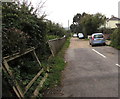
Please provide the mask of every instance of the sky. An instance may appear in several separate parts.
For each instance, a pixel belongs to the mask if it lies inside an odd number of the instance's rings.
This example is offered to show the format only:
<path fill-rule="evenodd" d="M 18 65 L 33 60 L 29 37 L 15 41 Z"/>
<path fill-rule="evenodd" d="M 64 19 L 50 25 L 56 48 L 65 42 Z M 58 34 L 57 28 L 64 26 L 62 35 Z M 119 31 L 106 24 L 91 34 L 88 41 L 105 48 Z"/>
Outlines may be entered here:
<path fill-rule="evenodd" d="M 45 12 L 47 14 L 46 19 L 48 19 L 52 21 L 53 22 L 58 23 L 64 27 L 66 27 L 70 26 L 72 23 L 74 15 L 78 14 L 76 13 L 80 13 L 82 14 L 84 12 L 91 14 L 101 13 L 107 17 L 110 18 L 112 14 L 113 15 L 117 17 L 118 17 L 118 3 L 120 0 L 42 0 L 42 2 L 46 1 L 42 10 L 42 12 Z M 31 0 L 34 7 L 36 7 L 36 4 L 37 6 L 40 1 L 41 3 L 41 0 Z M 68 19 L 69 20 L 69 26 L 68 24 Z"/>

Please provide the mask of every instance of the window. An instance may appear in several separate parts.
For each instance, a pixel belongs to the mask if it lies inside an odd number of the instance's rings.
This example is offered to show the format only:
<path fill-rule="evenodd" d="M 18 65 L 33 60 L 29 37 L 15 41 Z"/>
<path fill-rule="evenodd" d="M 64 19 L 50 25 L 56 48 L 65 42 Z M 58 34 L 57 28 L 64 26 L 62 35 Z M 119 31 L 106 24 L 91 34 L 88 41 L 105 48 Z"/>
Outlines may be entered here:
<path fill-rule="evenodd" d="M 94 35 L 94 38 L 103 38 L 103 35 Z"/>

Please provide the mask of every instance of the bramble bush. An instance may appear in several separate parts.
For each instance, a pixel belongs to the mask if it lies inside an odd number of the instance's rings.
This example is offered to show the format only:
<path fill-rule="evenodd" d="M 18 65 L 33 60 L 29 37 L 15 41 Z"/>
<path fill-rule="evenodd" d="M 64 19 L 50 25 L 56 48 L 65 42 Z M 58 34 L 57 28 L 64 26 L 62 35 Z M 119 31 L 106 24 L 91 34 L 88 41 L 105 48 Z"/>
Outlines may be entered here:
<path fill-rule="evenodd" d="M 53 35 L 61 37 L 65 34 L 65 29 L 63 28 L 58 24 L 52 23 L 53 22 L 46 20 L 45 22 L 45 15 L 41 15 L 41 17 L 38 17 L 36 13 L 36 11 L 39 9 L 34 9 L 31 4 L 32 3 L 28 4 L 25 1 L 21 3 L 18 1 L 19 2 L 9 3 L 2 3 L 2 24 L 3 30 L 2 34 L 3 38 L 2 40 L 3 44 L 2 51 L 3 49 L 3 56 L 11 55 L 12 54 L 16 52 L 21 52 L 25 51 L 25 49 L 32 47 L 39 47 L 41 53 L 46 54 L 49 52 L 47 48 L 48 48 L 48 46 L 47 44 L 46 46 L 47 38 L 49 35 Z"/>
<path fill-rule="evenodd" d="M 3 3 L 2 6 L 2 13 L 3 13 L 2 17 L 3 23 L 2 22 L 3 30 L 2 34 L 3 38 L 2 40 L 3 44 L 3 56 L 10 55 L 16 52 L 19 52 L 25 50 L 26 48 L 35 47 L 40 47 L 43 52 L 45 51 L 45 46 L 44 46 L 46 43 L 46 37 L 45 39 L 46 33 L 46 24 L 42 19 L 37 17 L 34 13 L 33 11 L 33 7 L 29 6 L 25 3 L 24 2 L 21 4 L 17 3 L 13 2 L 15 3 Z"/>

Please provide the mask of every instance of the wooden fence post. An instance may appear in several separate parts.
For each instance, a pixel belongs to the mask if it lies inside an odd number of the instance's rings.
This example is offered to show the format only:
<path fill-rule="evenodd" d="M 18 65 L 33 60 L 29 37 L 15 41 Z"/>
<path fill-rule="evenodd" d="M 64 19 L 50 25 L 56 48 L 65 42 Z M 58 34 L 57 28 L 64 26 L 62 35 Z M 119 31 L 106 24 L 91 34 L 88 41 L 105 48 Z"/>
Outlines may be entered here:
<path fill-rule="evenodd" d="M 35 57 L 40 66 L 41 66 L 41 63 L 39 59 L 36 54 L 35 50 L 33 50 L 34 57 Z"/>
<path fill-rule="evenodd" d="M 13 54 L 12 57 L 8 56 L 3 58 L 3 68 L 2 68 L 4 72 L 8 74 L 12 79 L 13 77 L 12 81 L 13 79 L 15 83 L 12 85 L 12 87 L 15 93 L 19 99 L 21 99 L 25 98 L 25 95 L 26 93 L 38 78 L 44 71 L 44 68 L 41 68 L 41 69 L 34 77 L 27 85 L 24 89 L 24 91 L 23 91 L 18 83 L 14 78 L 14 76 L 12 70 L 10 70 L 10 65 L 9 67 L 8 62 L 20 57 L 26 54 L 31 53 L 35 60 L 37 60 L 38 63 L 41 67 L 41 63 L 35 51 L 35 48 L 32 48 L 23 53 L 22 54 L 18 53 Z M 48 76 L 48 74 L 46 73 L 42 80 L 35 90 L 34 92 L 34 96 L 37 96 L 39 92 L 40 89 L 39 88 L 43 86 L 43 84 Z M 49 68 L 48 67 L 46 71 L 49 72 Z"/>
<path fill-rule="evenodd" d="M 23 93 L 18 83 L 17 83 L 17 81 L 14 79 L 15 82 L 15 86 L 18 92 L 17 94 L 16 91 L 15 92 L 17 96 L 19 92 L 19 96 L 20 96 L 19 98 L 21 99 L 22 98 L 24 97 Z M 4 64 L 5 68 L 9 75 L 12 77 L 13 77 L 12 71 L 10 70 L 9 66 L 6 60 L 3 60 L 3 64 Z M 14 87 L 13 87 L 14 88 Z M 14 90 L 15 90 L 15 89 Z"/>
<path fill-rule="evenodd" d="M 21 97 L 15 86 L 12 86 L 13 89 L 17 96 L 18 97 L 21 99 L 20 97 Z M 3 71 L 8 74 L 6 69 L 2 66 Z"/>

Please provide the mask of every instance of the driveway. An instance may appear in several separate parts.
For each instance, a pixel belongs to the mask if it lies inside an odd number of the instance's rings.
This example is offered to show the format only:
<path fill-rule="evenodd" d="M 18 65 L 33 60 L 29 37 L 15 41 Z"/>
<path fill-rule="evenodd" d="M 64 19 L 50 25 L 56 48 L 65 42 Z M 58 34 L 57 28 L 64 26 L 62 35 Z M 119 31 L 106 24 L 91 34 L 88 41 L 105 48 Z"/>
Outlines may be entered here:
<path fill-rule="evenodd" d="M 118 97 L 118 70 L 119 66 L 118 61 L 118 50 L 108 46 L 101 46 L 91 47 L 89 44 L 88 40 L 81 40 L 77 38 L 71 38 L 71 42 L 69 47 L 67 51 L 66 50 L 65 59 L 68 64 L 62 74 L 62 81 L 61 86 L 60 86 L 49 91 L 46 97 Z"/>

